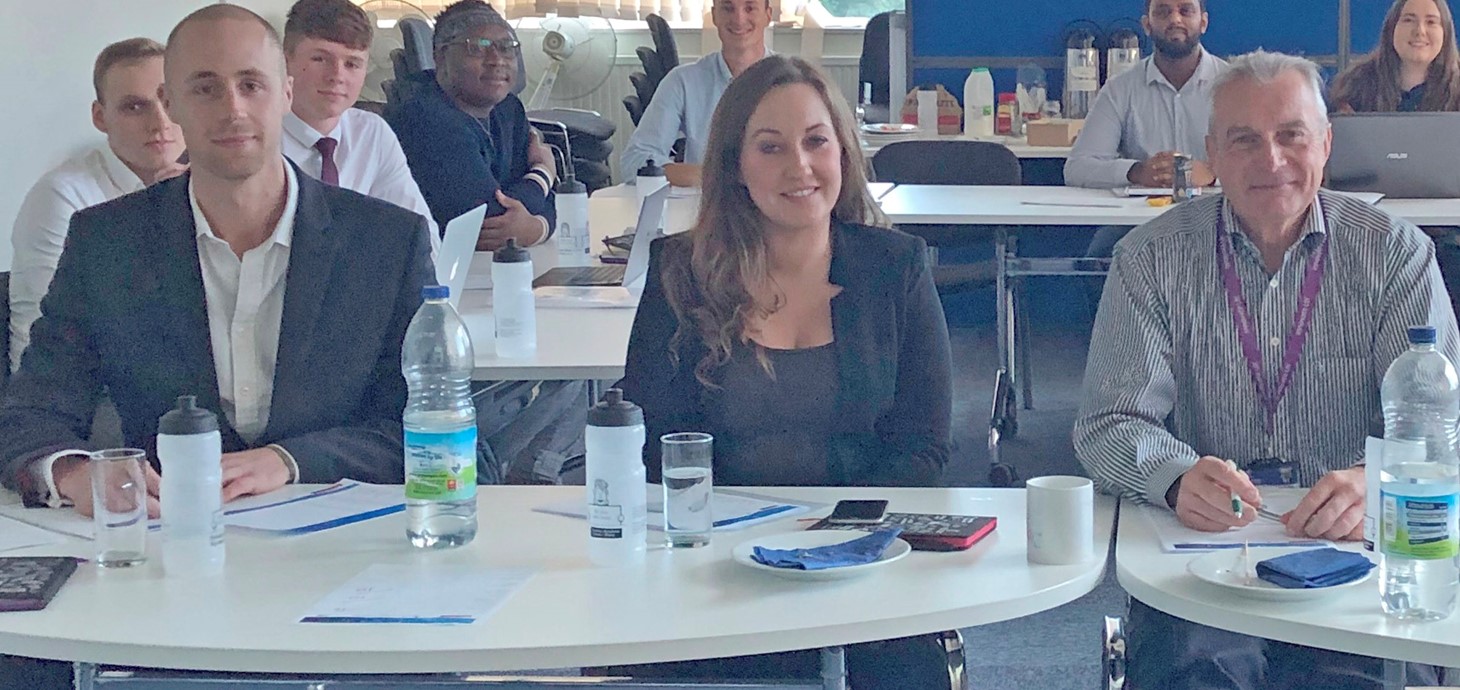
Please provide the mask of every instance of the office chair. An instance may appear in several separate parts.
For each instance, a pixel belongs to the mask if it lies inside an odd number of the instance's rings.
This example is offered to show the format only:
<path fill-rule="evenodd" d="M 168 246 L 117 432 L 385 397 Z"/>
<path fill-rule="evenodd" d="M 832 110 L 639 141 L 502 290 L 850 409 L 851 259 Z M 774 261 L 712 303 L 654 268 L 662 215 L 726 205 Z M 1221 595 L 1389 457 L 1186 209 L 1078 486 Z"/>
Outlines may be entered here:
<path fill-rule="evenodd" d="M 871 105 L 866 108 L 866 121 L 880 123 L 892 121 L 888 106 L 890 94 L 890 17 L 893 12 L 884 12 L 869 19 L 865 28 L 861 55 L 859 61 L 859 82 L 858 93 L 853 94 L 854 101 L 861 98 L 861 84 L 871 84 Z"/>
<path fill-rule="evenodd" d="M 901 184 L 952 185 L 1021 185 L 1022 172 L 1019 160 L 1007 147 L 997 143 L 963 140 L 951 141 L 904 141 L 887 144 L 872 157 L 872 167 L 877 181 Z M 1022 379 L 1026 405 L 1031 400 L 1029 342 L 1020 305 L 1024 300 L 1022 281 L 1015 280 L 1011 293 L 997 295 L 997 299 L 1010 301 L 1008 307 L 1014 318 L 1015 348 L 1018 354 L 1019 378 L 1000 367 L 997 372 L 988 443 L 991 465 L 989 481 L 993 486 L 1012 486 L 1018 479 L 1012 466 L 999 461 L 1000 440 L 1016 433 L 1013 379 Z M 937 248 L 965 247 L 986 243 L 991 237 L 988 228 L 962 225 L 904 225 L 901 229 L 924 238 L 932 248 L 934 260 L 932 271 L 940 296 L 998 283 L 1000 257 L 969 265 L 937 265 L 936 257 Z M 992 228 L 993 234 L 1007 234 L 1007 229 Z"/>

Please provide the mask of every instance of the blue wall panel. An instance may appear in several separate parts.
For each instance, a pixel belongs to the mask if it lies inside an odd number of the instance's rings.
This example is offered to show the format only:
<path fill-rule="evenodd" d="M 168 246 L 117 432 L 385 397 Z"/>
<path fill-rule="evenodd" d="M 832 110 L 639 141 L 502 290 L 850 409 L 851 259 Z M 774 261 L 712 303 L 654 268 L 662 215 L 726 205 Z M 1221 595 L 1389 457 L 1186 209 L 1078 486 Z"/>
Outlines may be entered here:
<path fill-rule="evenodd" d="M 1350 0 L 1351 12 L 1351 50 L 1354 57 L 1373 50 L 1377 43 L 1378 35 L 1381 30 L 1384 17 L 1391 3 L 1387 0 Z"/>

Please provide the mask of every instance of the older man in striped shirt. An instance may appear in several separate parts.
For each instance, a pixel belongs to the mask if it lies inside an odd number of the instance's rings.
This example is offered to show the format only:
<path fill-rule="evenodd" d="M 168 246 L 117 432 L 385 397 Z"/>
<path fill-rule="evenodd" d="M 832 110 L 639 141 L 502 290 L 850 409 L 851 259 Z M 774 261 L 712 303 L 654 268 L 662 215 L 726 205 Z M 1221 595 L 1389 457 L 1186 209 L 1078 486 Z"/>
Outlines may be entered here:
<path fill-rule="evenodd" d="M 1095 325 L 1074 444 L 1080 460 L 1102 488 L 1173 509 L 1182 524 L 1215 532 L 1253 522 L 1262 495 L 1245 473 L 1227 464 L 1277 457 L 1296 465 L 1299 481 L 1312 488 L 1285 520 L 1289 533 L 1336 540 L 1361 537 L 1364 508 L 1363 448 L 1365 436 L 1381 434 L 1379 385 L 1390 362 L 1407 348 L 1406 327 L 1419 323 L 1436 326 L 1440 349 L 1454 360 L 1460 339 L 1429 239 L 1414 226 L 1355 199 L 1319 190 L 1331 143 L 1318 69 L 1308 60 L 1260 51 L 1235 59 L 1215 85 L 1207 149 L 1225 193 L 1182 204 L 1129 234 L 1117 246 Z M 1131 679 L 1139 688 L 1380 687 L 1380 661 L 1253 638 L 1188 623 L 1133 602 Z M 1412 668 L 1412 680 L 1435 678 L 1433 668 Z M 1240 516 L 1232 511 L 1233 491 L 1248 505 Z"/>

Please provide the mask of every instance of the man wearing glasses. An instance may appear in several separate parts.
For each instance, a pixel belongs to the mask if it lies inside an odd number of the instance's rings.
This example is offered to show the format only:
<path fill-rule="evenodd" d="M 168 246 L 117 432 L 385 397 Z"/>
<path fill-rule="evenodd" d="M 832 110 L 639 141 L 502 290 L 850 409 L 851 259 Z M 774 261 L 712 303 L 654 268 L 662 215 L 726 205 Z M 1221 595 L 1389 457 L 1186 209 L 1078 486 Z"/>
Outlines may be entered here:
<path fill-rule="evenodd" d="M 398 134 L 410 168 L 438 225 L 444 229 L 450 220 L 484 203 L 489 207 L 476 245 L 479 251 L 496 251 L 512 238 L 522 247 L 546 242 L 555 226 L 553 160 L 549 149 L 533 135 L 522 103 L 512 92 L 521 48 L 509 24 L 483 0 L 460 0 L 439 14 L 432 39 L 437 70 L 427 71 L 421 93 L 387 118 Z M 504 381 L 475 391 L 479 431 L 507 476 L 517 480 L 561 466 L 565 458 L 581 453 L 587 406 L 584 383 L 576 381 Z"/>
<path fill-rule="evenodd" d="M 438 226 L 444 229 L 450 220 L 482 204 L 489 207 L 476 248 L 493 252 L 512 238 L 523 247 L 546 242 L 556 224 L 552 189 L 555 182 L 552 154 L 532 133 L 522 102 L 512 93 L 520 45 L 506 21 L 483 0 L 462 0 L 447 7 L 438 17 L 432 40 L 437 68 L 423 74 L 429 81 L 415 98 L 403 104 L 389 119 L 400 140 L 411 171 Z"/>

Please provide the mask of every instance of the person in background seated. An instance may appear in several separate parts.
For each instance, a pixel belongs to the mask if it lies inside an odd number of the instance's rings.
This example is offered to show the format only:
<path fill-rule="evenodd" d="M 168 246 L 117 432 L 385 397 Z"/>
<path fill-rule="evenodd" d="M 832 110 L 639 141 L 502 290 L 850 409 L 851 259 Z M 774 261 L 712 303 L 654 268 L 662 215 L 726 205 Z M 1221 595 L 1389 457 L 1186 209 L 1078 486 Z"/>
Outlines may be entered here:
<path fill-rule="evenodd" d="M 96 98 L 91 107 L 93 126 L 106 135 L 107 143 L 68 161 L 45 174 L 31 189 L 20 206 L 12 234 L 13 257 L 9 293 L 10 362 L 5 363 L 12 371 L 18 368 L 34 321 L 39 317 L 41 301 L 48 289 L 64 245 L 71 216 L 79 210 L 122 196 L 181 173 L 187 167 L 178 161 L 184 152 L 183 135 L 162 107 L 159 92 L 163 79 L 163 45 L 146 38 L 133 38 L 108 45 L 95 60 L 93 82 Z"/>
<path fill-rule="evenodd" d="M 1335 79 L 1330 92 L 1330 105 L 1337 112 L 1460 112 L 1460 50 L 1457 50 L 1454 19 L 1446 0 L 1395 0 L 1387 12 L 1378 45 L 1373 52 L 1357 61 Z"/>
<path fill-rule="evenodd" d="M 289 11 L 283 38 L 288 72 L 293 81 L 294 97 L 290 112 L 284 115 L 283 151 L 300 169 L 324 182 L 387 201 L 427 218 L 435 247 L 440 239 L 429 209 L 409 169 L 398 139 L 383 119 L 373 113 L 352 107 L 358 99 L 366 77 L 373 29 L 366 13 L 349 0 L 299 0 Z"/>
<path fill-rule="evenodd" d="M 201 406 L 220 413 L 223 499 L 265 493 L 293 482 L 320 483 L 346 478 L 385 483 L 403 482 L 401 417 L 407 394 L 399 363 L 402 339 L 432 274 L 425 219 L 397 206 L 318 182 L 298 171 L 280 152 L 281 123 L 292 97 L 278 36 L 265 20 L 237 5 L 215 4 L 193 12 L 175 27 L 167 45 L 163 104 L 189 142 L 190 173 L 74 214 L 63 254 L 19 370 L 0 399 L 0 459 L 4 483 L 30 504 L 72 505 L 83 514 L 92 510 L 85 436 L 100 394 L 106 390 L 117 407 L 126 443 L 155 454 L 157 423 L 181 395 L 196 395 Z"/>
<path fill-rule="evenodd" d="M 701 164 L 705 157 L 711 118 L 722 95 L 733 78 L 770 53 L 766 43 L 766 30 L 772 19 L 771 0 L 713 0 L 711 15 L 722 49 L 703 56 L 695 63 L 674 67 L 661 81 L 620 158 L 619 174 L 622 179 L 633 179 L 636 172 L 650 160 L 664 166 L 667 179 L 676 186 L 695 186 L 699 184 Z M 673 163 L 672 147 L 681 135 L 686 139 L 683 163 Z"/>
<path fill-rule="evenodd" d="M 858 142 L 845 101 L 825 76 L 800 58 L 771 56 L 751 67 L 728 87 L 709 129 L 699 218 L 691 231 L 653 243 L 648 277 L 631 334 L 622 388 L 626 398 L 643 407 L 647 432 L 645 460 L 650 481 L 661 481 L 658 437 L 671 432 L 704 431 L 715 437 L 714 477 L 719 485 L 937 486 L 950 452 L 951 362 L 947 327 L 920 239 L 892 230 L 868 192 Z M 933 636 L 851 646 L 846 656 L 854 688 L 947 688 L 947 657 Z M 711 671 L 720 677 L 817 669 L 815 652 L 706 662 L 654 667 L 663 673 Z"/>
<path fill-rule="evenodd" d="M 450 220 L 484 203 L 489 209 L 476 247 L 480 251 L 495 251 L 511 238 L 524 247 L 548 241 L 555 223 L 553 155 L 531 130 L 521 101 L 512 93 L 520 45 L 507 21 L 482 0 L 461 0 L 447 7 L 438 17 L 432 38 L 437 69 L 426 73 L 422 92 L 390 115 L 389 120 L 399 136 L 412 172 L 438 224 L 444 229 Z M 475 392 L 480 438 L 486 441 L 513 482 L 543 475 L 555 476 L 567 459 L 582 452 L 588 405 L 584 381 L 502 381 Z"/>
<path fill-rule="evenodd" d="M 1437 328 L 1438 349 L 1453 359 L 1460 353 L 1460 336 L 1435 264 L 1433 246 L 1416 227 L 1367 203 L 1319 189 L 1332 142 L 1317 65 L 1305 59 L 1259 51 L 1236 58 L 1213 86 L 1214 103 L 1206 149 L 1224 192 L 1186 202 L 1133 231 L 1117 244 L 1093 332 L 1081 406 L 1073 437 L 1077 457 L 1102 489 L 1173 510 L 1180 523 L 1200 531 L 1221 531 L 1255 521 L 1263 496 L 1244 470 L 1258 459 L 1277 458 L 1294 465 L 1301 484 L 1312 488 L 1282 520 L 1292 536 L 1353 541 L 1363 536 L 1365 437 L 1382 435 L 1379 387 L 1389 364 L 1408 348 L 1407 327 L 1427 323 Z M 1130 613 L 1132 685 L 1139 688 L 1379 688 L 1382 661 L 1256 638 L 1185 622 L 1133 600 Z M 1438 686 L 1434 668 L 1411 665 L 1411 683 Z M 1233 493 L 1245 503 L 1240 516 L 1231 510 Z"/>

